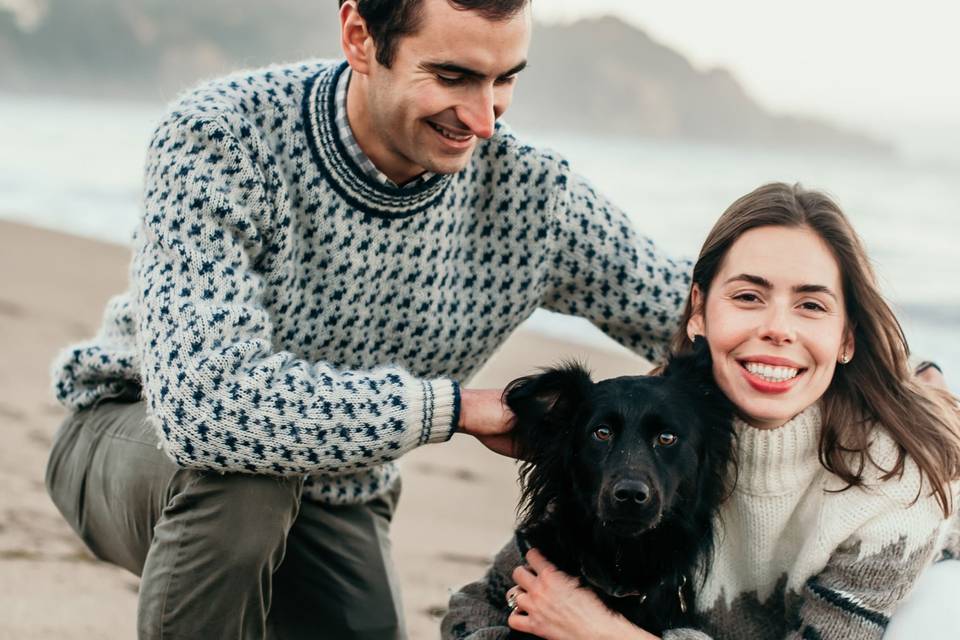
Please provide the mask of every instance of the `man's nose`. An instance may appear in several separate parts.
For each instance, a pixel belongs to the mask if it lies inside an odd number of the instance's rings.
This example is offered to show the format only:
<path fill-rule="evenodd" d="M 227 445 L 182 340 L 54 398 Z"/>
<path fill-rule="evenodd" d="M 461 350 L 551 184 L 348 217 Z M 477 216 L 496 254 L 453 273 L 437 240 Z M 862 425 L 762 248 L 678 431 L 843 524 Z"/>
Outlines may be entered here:
<path fill-rule="evenodd" d="M 486 139 L 492 137 L 495 130 L 495 124 L 498 114 L 495 108 L 494 89 L 490 85 L 479 87 L 470 93 L 468 99 L 458 107 L 457 112 L 458 119 L 469 128 L 472 133 L 480 138 Z"/>

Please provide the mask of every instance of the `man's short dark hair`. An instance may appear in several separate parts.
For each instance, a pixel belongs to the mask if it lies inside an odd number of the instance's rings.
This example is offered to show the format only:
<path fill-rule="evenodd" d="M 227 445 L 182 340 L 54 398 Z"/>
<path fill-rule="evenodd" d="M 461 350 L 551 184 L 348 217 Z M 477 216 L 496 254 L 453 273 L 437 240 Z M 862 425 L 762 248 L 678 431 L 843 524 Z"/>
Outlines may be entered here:
<path fill-rule="evenodd" d="M 415 33 L 419 28 L 422 15 L 422 0 L 357 0 L 359 14 L 366 22 L 377 49 L 376 58 L 381 65 L 389 68 L 393 62 L 399 40 Z M 510 19 L 526 7 L 532 0 L 446 0 L 450 5 L 459 10 L 472 11 L 491 21 L 504 21 Z M 340 7 L 346 0 L 339 0 Z"/>

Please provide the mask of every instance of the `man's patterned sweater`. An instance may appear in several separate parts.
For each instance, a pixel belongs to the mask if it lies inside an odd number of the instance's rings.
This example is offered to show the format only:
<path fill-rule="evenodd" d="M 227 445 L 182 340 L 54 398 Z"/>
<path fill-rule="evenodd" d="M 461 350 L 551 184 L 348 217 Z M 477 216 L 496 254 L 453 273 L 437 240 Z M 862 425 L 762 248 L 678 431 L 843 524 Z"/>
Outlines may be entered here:
<path fill-rule="evenodd" d="M 345 152 L 336 124 L 335 86 L 344 64 L 311 62 L 240 74 L 205 85 L 179 100 L 158 127 L 148 150 L 143 221 L 135 235 L 129 291 L 109 302 L 99 334 L 64 351 L 53 366 L 57 399 L 74 411 L 140 387 L 163 448 L 181 466 L 226 472 L 309 475 L 304 495 L 332 504 L 363 502 L 387 490 L 397 476 L 393 460 L 420 444 L 449 440 L 458 423 L 459 387 L 537 307 L 585 317 L 622 344 L 655 359 L 673 331 L 689 286 L 690 263 L 669 261 L 614 208 L 555 155 L 522 144 L 503 127 L 479 145 L 466 169 L 454 175 L 436 175 L 417 187 L 402 190 L 370 179 Z"/>

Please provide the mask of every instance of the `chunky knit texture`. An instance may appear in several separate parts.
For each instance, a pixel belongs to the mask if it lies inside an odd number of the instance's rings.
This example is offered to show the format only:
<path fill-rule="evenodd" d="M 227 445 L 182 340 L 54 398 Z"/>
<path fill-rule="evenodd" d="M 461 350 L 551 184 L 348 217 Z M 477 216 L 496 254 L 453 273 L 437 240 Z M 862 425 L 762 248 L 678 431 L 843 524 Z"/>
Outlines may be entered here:
<path fill-rule="evenodd" d="M 328 503 L 362 502 L 386 491 L 397 475 L 391 461 L 418 445 L 449 439 L 459 419 L 458 381 L 468 379 L 518 325 L 538 307 L 586 317 L 615 339 L 649 358 L 657 358 L 674 329 L 689 286 L 690 263 L 667 260 L 558 156 L 521 144 L 502 126 L 477 148 L 467 168 L 455 175 L 437 175 L 409 190 L 373 181 L 346 153 L 336 125 L 335 87 L 344 64 L 310 62 L 237 75 L 200 87 L 177 102 L 156 131 L 147 156 L 144 218 L 135 238 L 130 290 L 110 302 L 98 336 L 67 349 L 53 365 L 58 400 L 75 411 L 139 384 L 165 450 L 182 466 L 228 472 L 310 475 L 304 494 Z"/>
<path fill-rule="evenodd" d="M 720 512 L 714 561 L 704 586 L 697 590 L 696 611 L 702 622 L 699 629 L 675 629 L 664 633 L 664 640 L 845 638 L 851 640 L 880 638 L 897 604 L 907 595 L 923 569 L 940 556 L 945 545 L 956 544 L 935 498 L 921 492 L 919 468 L 909 459 L 903 478 L 883 482 L 876 468 L 865 471 L 866 486 L 835 493 L 845 485 L 819 463 L 820 410 L 815 405 L 777 430 L 758 430 L 738 421 L 738 485 Z M 522 560 L 513 540 L 498 555 L 486 577 L 453 595 L 443 629 L 445 638 L 504 638 L 507 634 L 504 592 L 512 585 L 511 572 Z M 896 456 L 896 445 L 883 431 L 878 429 L 870 452 L 881 466 L 890 467 Z"/>

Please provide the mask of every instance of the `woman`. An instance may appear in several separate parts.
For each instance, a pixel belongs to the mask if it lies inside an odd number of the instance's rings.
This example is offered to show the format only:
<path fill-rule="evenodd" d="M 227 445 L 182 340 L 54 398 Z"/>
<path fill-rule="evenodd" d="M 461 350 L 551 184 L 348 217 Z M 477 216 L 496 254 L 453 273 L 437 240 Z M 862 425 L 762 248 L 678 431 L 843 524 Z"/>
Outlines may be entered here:
<path fill-rule="evenodd" d="M 906 343 L 896 319 L 880 294 L 864 248 L 838 206 L 824 195 L 783 184 L 768 184 L 739 199 L 724 213 L 707 238 L 693 273 L 694 286 L 673 348 L 687 351 L 696 335 L 704 335 L 710 344 L 715 380 L 738 410 L 738 479 L 736 489 L 722 507 L 714 560 L 696 597 L 699 628 L 668 630 L 663 638 L 880 638 L 896 606 L 947 544 L 955 481 L 960 475 L 960 420 L 954 399 L 931 388 L 921 388 L 910 373 Z M 452 597 L 444 637 L 491 638 L 507 635 L 502 613 L 476 606 L 479 598 L 508 597 L 514 608 L 506 622 L 513 629 L 549 638 L 654 638 L 607 609 L 573 578 L 558 571 L 534 549 L 526 555 L 527 566 L 508 566 L 517 553 L 507 545 L 483 583 L 471 585 Z"/>

